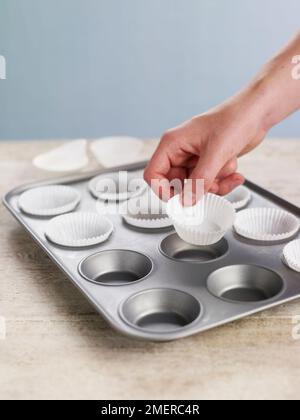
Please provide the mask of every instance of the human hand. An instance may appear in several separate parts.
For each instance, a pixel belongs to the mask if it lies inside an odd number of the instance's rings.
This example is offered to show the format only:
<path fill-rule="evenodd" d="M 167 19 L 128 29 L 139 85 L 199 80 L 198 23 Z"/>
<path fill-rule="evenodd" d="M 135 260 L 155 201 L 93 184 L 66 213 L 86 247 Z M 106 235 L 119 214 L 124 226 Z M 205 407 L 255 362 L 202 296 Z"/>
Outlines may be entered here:
<path fill-rule="evenodd" d="M 269 129 L 300 108 L 300 86 L 299 79 L 294 76 L 295 57 L 298 57 L 300 49 L 300 32 L 294 39 L 273 59 L 268 63 L 249 86 L 224 104 L 202 115 L 196 117 L 178 127 L 167 132 L 162 138 L 159 146 L 145 171 L 145 179 L 159 196 L 166 200 L 171 196 L 170 182 L 177 179 L 183 184 L 186 179 L 193 181 L 184 184 L 184 203 L 190 200 L 192 204 L 199 200 L 196 180 L 204 179 L 204 192 L 212 192 L 221 195 L 225 195 L 244 182 L 243 176 L 237 173 L 237 160 L 239 156 L 249 152 L 263 140 Z"/>
<path fill-rule="evenodd" d="M 266 131 L 261 123 L 260 112 L 260 107 L 249 98 L 239 96 L 205 114 L 196 117 L 176 128 L 169 131 L 163 136 L 157 149 L 145 171 L 145 179 L 162 199 L 168 199 L 172 194 L 169 188 L 169 183 L 175 179 L 179 179 L 183 185 L 186 178 L 193 181 L 204 180 L 204 191 L 222 195 L 226 195 L 238 186 L 244 183 L 244 178 L 241 174 L 237 173 L 238 157 L 256 147 L 266 135 Z M 193 182 L 187 184 L 192 191 L 184 191 L 190 196 L 193 203 L 199 199 Z M 159 181 L 156 189 L 154 179 Z"/>

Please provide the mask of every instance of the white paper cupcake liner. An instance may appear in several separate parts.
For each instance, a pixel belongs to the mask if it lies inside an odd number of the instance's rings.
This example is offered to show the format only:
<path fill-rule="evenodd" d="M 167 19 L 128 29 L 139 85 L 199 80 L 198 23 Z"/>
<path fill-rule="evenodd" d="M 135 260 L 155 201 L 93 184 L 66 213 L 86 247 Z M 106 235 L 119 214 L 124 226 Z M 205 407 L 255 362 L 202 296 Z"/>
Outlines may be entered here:
<path fill-rule="evenodd" d="M 240 186 L 233 191 L 229 194 L 224 197 L 227 200 L 232 203 L 235 209 L 239 210 L 247 206 L 251 199 L 251 193 L 249 189 L 244 186 Z"/>
<path fill-rule="evenodd" d="M 214 244 L 220 241 L 225 235 L 228 229 L 232 228 L 235 218 L 235 210 L 232 204 L 223 198 L 209 193 L 202 198 L 194 207 L 183 207 L 179 195 L 175 196 L 168 202 L 167 209 L 167 213 L 172 221 L 179 237 L 190 244 L 198 246 L 206 246 Z"/>
<path fill-rule="evenodd" d="M 77 139 L 79 140 L 70 141 L 59 147 L 46 153 L 40 155 L 34 158 L 33 163 L 37 168 L 47 171 L 52 172 L 57 172 L 64 173 L 77 171 L 84 168 L 89 162 L 87 154 L 87 140 L 81 139 Z"/>
<path fill-rule="evenodd" d="M 238 214 L 234 227 L 237 233 L 242 236 L 249 239 L 269 242 L 285 240 L 295 235 L 299 229 L 299 220 L 294 215 L 282 210 L 274 208 L 254 208 L 240 211 Z"/>
<path fill-rule="evenodd" d="M 89 189 L 93 196 L 101 200 L 106 201 L 114 202 L 119 201 L 125 201 L 138 196 L 142 194 L 146 190 L 147 186 L 146 182 L 136 173 L 128 172 L 126 177 L 125 173 L 113 173 L 103 174 L 96 177 L 91 180 L 89 184 Z"/>
<path fill-rule="evenodd" d="M 166 228 L 172 226 L 172 223 L 168 216 L 163 217 L 150 215 L 135 216 L 125 215 L 123 217 L 127 224 L 128 224 L 135 227 L 147 229 L 159 229 Z"/>
<path fill-rule="evenodd" d="M 80 203 L 81 197 L 77 190 L 68 186 L 58 185 L 53 185 L 51 186 L 47 186 L 34 188 L 24 192 L 20 197 L 18 203 L 20 209 L 25 213 L 33 216 L 46 217 L 50 217 L 70 212 L 74 210 L 78 205 Z"/>
<path fill-rule="evenodd" d="M 140 157 L 144 149 L 144 144 L 142 140 L 136 138 L 126 137 L 109 137 L 93 141 L 90 147 L 91 151 L 100 165 L 108 168 L 110 167 L 129 164 L 142 160 Z"/>
<path fill-rule="evenodd" d="M 45 233 L 47 239 L 56 244 L 61 246 L 73 248 L 76 247 L 86 247 L 99 244 L 106 241 L 113 232 L 113 224 L 108 218 L 94 213 L 87 213 L 79 212 L 56 217 L 48 223 Z"/>
<path fill-rule="evenodd" d="M 121 211 L 123 218 L 129 225 L 140 228 L 149 229 L 160 229 L 169 227 L 173 224 L 171 220 L 166 213 L 166 205 L 156 196 L 149 190 L 145 194 L 138 198 L 131 199 L 122 206 Z"/>
<path fill-rule="evenodd" d="M 283 257 L 284 261 L 289 267 L 295 271 L 300 273 L 300 239 L 293 241 L 286 245 L 283 251 Z"/>

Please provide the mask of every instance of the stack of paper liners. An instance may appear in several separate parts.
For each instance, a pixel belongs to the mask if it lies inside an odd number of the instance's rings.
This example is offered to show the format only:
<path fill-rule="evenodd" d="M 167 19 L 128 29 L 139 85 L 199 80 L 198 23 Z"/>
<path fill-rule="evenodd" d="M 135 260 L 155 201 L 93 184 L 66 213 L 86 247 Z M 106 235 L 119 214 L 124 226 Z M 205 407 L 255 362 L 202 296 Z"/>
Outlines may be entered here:
<path fill-rule="evenodd" d="M 128 164 L 136 162 L 142 159 L 142 155 L 144 147 L 144 143 L 140 139 L 129 137 L 108 137 L 106 138 L 102 138 L 91 143 L 90 149 L 93 154 L 100 165 L 107 168 L 115 166 L 119 166 Z"/>
<path fill-rule="evenodd" d="M 87 140 L 83 139 L 77 139 L 79 140 L 70 141 L 55 149 L 38 156 L 33 160 L 33 164 L 38 168 L 46 171 L 53 172 L 63 173 L 79 171 L 88 165 L 89 161 L 87 153 Z"/>

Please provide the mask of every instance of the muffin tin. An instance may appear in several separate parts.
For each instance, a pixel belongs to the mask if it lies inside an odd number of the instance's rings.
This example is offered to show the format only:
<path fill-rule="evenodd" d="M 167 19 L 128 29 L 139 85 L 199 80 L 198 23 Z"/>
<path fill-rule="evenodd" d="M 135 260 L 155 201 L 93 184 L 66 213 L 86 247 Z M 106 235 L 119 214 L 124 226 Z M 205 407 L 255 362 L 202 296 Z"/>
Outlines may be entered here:
<path fill-rule="evenodd" d="M 300 274 L 286 266 L 282 260 L 283 248 L 293 239 L 269 243 L 250 240 L 238 235 L 233 229 L 217 244 L 202 247 L 190 245 L 178 237 L 173 228 L 155 229 L 143 229 L 129 225 L 117 214 L 106 215 L 114 224 L 114 231 L 107 241 L 90 247 L 80 248 L 71 248 L 59 246 L 48 240 L 45 234 L 49 218 L 32 216 L 21 211 L 18 204 L 20 195 L 30 189 L 47 185 L 68 185 L 76 189 L 81 196 L 81 202 L 73 212 L 97 212 L 97 201 L 89 190 L 89 184 L 92 178 L 98 175 L 122 170 L 140 171 L 140 177 L 146 162 L 95 173 L 69 177 L 19 187 L 5 195 L 4 203 L 8 209 L 39 245 L 115 329 L 129 337 L 153 341 L 166 341 L 178 339 L 199 333 L 300 297 Z M 265 207 L 285 210 L 299 218 L 300 209 L 256 185 L 247 181 L 246 186 L 251 192 L 253 198 L 246 208 L 258 208 Z M 294 235 L 294 239 L 300 238 L 299 233 Z"/>

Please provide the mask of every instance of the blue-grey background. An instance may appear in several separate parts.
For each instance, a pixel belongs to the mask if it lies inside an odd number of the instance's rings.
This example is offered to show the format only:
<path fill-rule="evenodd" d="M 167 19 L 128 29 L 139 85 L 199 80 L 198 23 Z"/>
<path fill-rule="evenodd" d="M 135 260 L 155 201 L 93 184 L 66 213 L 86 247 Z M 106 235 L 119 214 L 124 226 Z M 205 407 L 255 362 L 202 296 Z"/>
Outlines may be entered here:
<path fill-rule="evenodd" d="M 300 0 L 0 0 L 0 53 L 7 59 L 7 81 L 0 80 L 0 139 L 96 137 L 105 135 L 122 134 L 141 136 L 158 136 L 166 129 L 222 101 L 244 85 L 258 70 L 264 62 L 291 38 L 299 28 L 300 14 Z M 300 136 L 300 115 L 296 114 L 274 130 L 272 134 L 280 136 Z"/>

